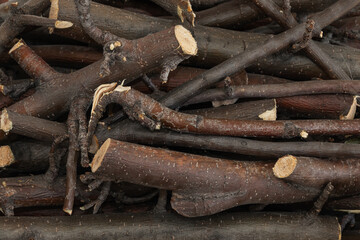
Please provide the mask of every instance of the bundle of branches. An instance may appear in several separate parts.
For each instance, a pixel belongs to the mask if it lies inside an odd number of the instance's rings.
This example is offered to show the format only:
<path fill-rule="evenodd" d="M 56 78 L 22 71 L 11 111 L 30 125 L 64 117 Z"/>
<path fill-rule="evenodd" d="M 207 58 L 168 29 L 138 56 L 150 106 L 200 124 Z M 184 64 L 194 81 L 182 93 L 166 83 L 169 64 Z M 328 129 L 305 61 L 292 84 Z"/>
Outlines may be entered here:
<path fill-rule="evenodd" d="M 360 206 L 360 150 L 359 146 L 360 120 L 356 119 L 360 96 L 359 35 L 360 0 L 250 0 L 156 0 L 150 1 L 134 0 L 121 2 L 80 0 L 5 0 L 0 2 L 0 209 L 4 215 L 0 219 L 1 239 L 101 239 L 126 238 L 236 239 L 240 238 L 263 239 L 338 239 L 342 236 L 360 236 L 355 216 Z"/>

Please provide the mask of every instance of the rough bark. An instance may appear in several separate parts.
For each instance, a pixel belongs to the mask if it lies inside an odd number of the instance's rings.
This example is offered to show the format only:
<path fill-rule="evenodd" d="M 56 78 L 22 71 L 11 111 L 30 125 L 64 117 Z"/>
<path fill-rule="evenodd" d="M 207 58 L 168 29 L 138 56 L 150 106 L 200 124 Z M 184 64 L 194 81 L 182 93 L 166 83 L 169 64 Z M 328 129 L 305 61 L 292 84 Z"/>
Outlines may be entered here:
<path fill-rule="evenodd" d="M 335 192 L 341 189 L 344 193 L 349 191 L 359 184 L 360 179 L 358 179 L 360 168 L 360 164 L 358 159 L 334 160 L 328 160 L 306 157 L 297 157 L 290 155 L 288 155 L 278 159 L 274 167 L 273 171 L 276 177 L 289 181 L 313 187 L 320 187 L 325 185 L 330 181 L 335 188 Z"/>
<path fill-rule="evenodd" d="M 7 109 L 3 109 L 1 116 L 1 121 L 0 128 L 3 132 L 7 134 L 12 133 L 18 134 L 36 139 L 42 141 L 53 141 L 56 137 L 64 135 L 66 132 L 66 126 L 61 123 L 55 122 L 51 122 L 40 118 L 28 116 L 13 112 Z"/>
<path fill-rule="evenodd" d="M 232 104 L 227 106 L 222 106 L 214 108 L 208 108 L 189 110 L 183 112 L 190 114 L 195 114 L 206 118 L 210 118 L 234 120 L 238 119 L 238 120 L 242 119 L 265 120 L 276 120 L 277 116 L 277 108 L 275 99 L 269 99 L 265 100 L 262 100 Z"/>
<path fill-rule="evenodd" d="M 122 181 L 169 190 L 172 190 L 171 205 L 179 214 L 190 217 L 202 216 L 216 213 L 238 205 L 251 204 L 291 203 L 298 202 L 311 201 L 321 193 L 321 189 L 307 187 L 295 184 L 290 184 L 274 176 L 272 170 L 273 163 L 257 162 L 234 161 L 182 153 L 161 149 L 154 148 L 108 139 L 102 146 L 96 154 L 91 165 L 92 172 L 100 179 Z M 340 196 L 344 194 L 356 194 L 360 191 L 360 187 L 354 186 L 351 193 L 347 189 L 339 188 L 334 192 L 333 196 Z M 353 181 L 349 178 L 347 184 Z"/>
<path fill-rule="evenodd" d="M 65 111 L 69 108 L 71 101 L 70 96 L 74 97 L 80 93 L 85 94 L 89 94 L 98 86 L 103 83 L 126 79 L 128 81 L 135 79 L 144 73 L 153 69 L 170 59 L 177 56 L 186 56 L 196 54 L 196 43 L 189 32 L 181 26 L 176 26 L 155 34 L 149 35 L 141 39 L 130 41 L 124 40 L 122 43 L 123 52 L 130 52 L 133 58 L 128 59 L 124 62 L 118 63 L 112 68 L 112 74 L 106 77 L 99 76 L 99 71 L 102 61 L 98 61 L 84 68 L 72 73 L 53 78 L 45 84 L 33 95 L 18 102 L 9 107 L 9 110 L 20 113 L 29 115 L 49 118 L 57 116 Z"/>
<path fill-rule="evenodd" d="M 102 112 L 109 103 L 118 103 L 124 107 L 130 118 L 134 119 L 153 130 L 163 127 L 180 132 L 188 132 L 201 134 L 252 137 L 271 137 L 286 138 L 301 137 L 306 138 L 310 135 L 357 135 L 360 130 L 360 120 L 354 120 L 345 121 L 337 120 L 301 120 L 267 121 L 245 120 L 230 120 L 206 118 L 198 115 L 180 113 L 165 107 L 161 104 L 150 97 L 128 87 L 119 86 L 111 89 L 105 94 L 95 94 L 92 112 L 89 123 L 89 128 L 88 139 L 92 137 L 99 119 L 102 115 Z"/>
<path fill-rule="evenodd" d="M 239 32 L 216 28 L 212 28 L 197 26 L 194 29 L 194 36 L 198 44 L 199 51 L 197 56 L 192 61 L 199 66 L 213 66 L 218 64 L 235 55 L 239 54 L 252 47 L 258 46 L 262 44 L 271 37 L 266 35 Z M 99 4 L 93 3 L 91 13 L 96 24 L 104 30 L 111 31 L 119 36 L 131 39 L 142 37 L 148 34 L 156 32 L 172 26 L 174 23 L 169 20 L 156 18 L 129 12 Z M 318 67 L 305 57 L 297 55 L 293 56 L 286 54 L 264 58 L 251 69 L 271 74 L 275 72 L 280 75 L 292 79 L 310 79 L 315 76 L 320 77 L 326 76 Z M 355 79 L 360 76 L 356 63 L 360 55 L 359 51 L 349 48 L 316 43 L 329 55 L 349 74 Z M 64 20 L 72 21 L 75 25 L 79 26 L 76 11 L 73 1 L 61 0 L 59 16 Z M 78 27 L 72 27 L 72 37 L 79 36 L 78 39 L 83 41 L 84 34 L 77 34 L 82 30 Z M 310 9 L 311 4 L 318 4 L 309 0 L 309 4 L 306 8 Z M 107 11 L 112 13 L 111 21 L 107 16 Z M 123 19 L 132 19 L 124 23 Z M 70 33 L 62 31 L 68 37 Z M 351 74 L 348 71 L 350 68 Z"/>
<path fill-rule="evenodd" d="M 264 238 L 273 240 L 290 239 L 298 240 L 302 239 L 323 240 L 328 240 L 339 239 L 341 232 L 336 217 L 323 216 L 308 218 L 305 214 L 282 213 L 230 213 L 196 219 L 188 219 L 172 213 L 158 214 L 145 213 L 139 214 L 128 214 L 121 214 L 99 215 L 91 215 L 68 217 L 15 217 L 10 219 L 0 218 L 0 229 L 2 233 L 0 239 L 28 239 L 32 238 L 38 240 L 45 239 L 49 240 L 54 239 L 120 239 L 205 239 L 229 239 L 250 238 L 256 240 L 264 239 Z"/>

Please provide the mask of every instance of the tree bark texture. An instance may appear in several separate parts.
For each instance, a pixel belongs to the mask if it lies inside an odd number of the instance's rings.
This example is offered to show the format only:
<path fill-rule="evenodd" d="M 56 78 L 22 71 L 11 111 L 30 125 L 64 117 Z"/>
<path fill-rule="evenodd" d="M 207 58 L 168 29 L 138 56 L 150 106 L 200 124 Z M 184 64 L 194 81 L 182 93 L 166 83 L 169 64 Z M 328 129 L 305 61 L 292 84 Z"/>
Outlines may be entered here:
<path fill-rule="evenodd" d="M 317 197 L 321 192 L 320 188 L 309 187 L 296 184 L 291 184 L 275 177 L 272 172 L 273 163 L 257 162 L 233 161 L 213 158 L 154 148 L 108 139 L 97 152 L 91 164 L 92 172 L 101 179 L 108 180 L 123 181 L 163 189 L 172 190 L 171 207 L 183 216 L 193 217 L 213 214 L 239 205 L 250 204 L 291 203 L 309 201 Z M 344 194 L 352 195 L 360 192 L 360 188 L 349 183 L 353 188 L 351 194 L 347 189 L 339 188 L 335 190 L 332 196 L 340 196 Z M 354 179 L 348 179 L 351 183 Z"/>
<path fill-rule="evenodd" d="M 117 239 L 217 239 L 229 239 L 250 238 L 256 240 L 264 239 L 264 238 L 272 240 L 291 239 L 298 240 L 302 239 L 323 240 L 328 240 L 339 239 L 340 231 L 339 225 L 335 217 L 322 216 L 309 218 L 302 214 L 280 213 L 230 213 L 214 216 L 195 219 L 188 219 L 172 213 L 166 213 L 161 215 L 148 213 L 144 214 L 123 214 L 97 215 L 91 215 L 68 217 L 23 217 L 1 218 L 0 221 L 1 239 L 11 240 L 12 239 L 35 239 L 39 240 L 44 239 L 50 240 L 55 239 L 92 239 L 96 240 Z"/>

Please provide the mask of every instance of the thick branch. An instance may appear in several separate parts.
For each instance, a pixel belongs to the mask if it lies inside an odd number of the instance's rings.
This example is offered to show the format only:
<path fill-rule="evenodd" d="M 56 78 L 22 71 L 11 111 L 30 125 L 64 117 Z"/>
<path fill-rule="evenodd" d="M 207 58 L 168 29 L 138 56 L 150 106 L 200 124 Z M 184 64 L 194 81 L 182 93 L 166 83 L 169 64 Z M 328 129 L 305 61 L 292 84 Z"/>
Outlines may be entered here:
<path fill-rule="evenodd" d="M 98 100 L 97 107 L 94 103 L 89 124 L 89 137 L 91 137 L 95 129 L 97 123 L 102 114 L 103 109 L 110 103 L 118 103 L 128 110 L 125 111 L 133 118 L 137 120 L 142 124 L 151 128 L 145 121 L 149 118 L 156 122 L 155 128 L 159 129 L 161 125 L 166 128 L 181 132 L 189 132 L 202 134 L 235 136 L 270 137 L 279 137 L 284 138 L 301 137 L 306 138 L 310 135 L 357 135 L 360 130 L 360 120 L 354 120 L 345 121 L 335 120 L 305 120 L 283 121 L 230 120 L 226 120 L 207 118 L 197 115 L 186 114 L 175 111 L 165 107 L 161 104 L 148 96 L 141 93 L 135 90 L 118 86 L 117 88 L 102 95 L 95 94 L 94 99 Z"/>
<path fill-rule="evenodd" d="M 251 48 L 258 47 L 272 36 L 267 35 L 248 33 L 233 31 L 217 28 L 210 28 L 197 25 L 194 29 L 194 35 L 198 43 L 199 52 L 192 62 L 200 66 L 210 67 L 220 63 L 233 56 Z M 129 12 L 119 9 L 94 3 L 92 8 L 97 10 L 92 12 L 92 16 L 97 25 L 103 29 L 110 31 L 119 36 L 131 39 L 142 37 L 155 32 L 168 28 L 174 24 L 172 21 Z M 277 76 L 285 76 L 292 79 L 310 79 L 314 77 L 324 78 L 324 73 L 310 60 L 301 56 L 277 55 L 263 58 L 257 62 L 256 66 L 250 67 L 254 71 L 260 71 L 271 74 L 276 73 Z M 332 45 L 318 43 L 325 52 L 329 55 L 345 70 L 350 72 L 355 79 L 360 76 L 356 63 L 359 58 L 359 51 L 352 48 L 341 47 Z M 77 19 L 76 9 L 73 2 L 68 0 L 60 0 L 60 19 L 67 20 L 76 23 Z M 321 1 L 307 1 L 303 8 L 308 9 L 313 9 L 314 3 L 317 9 L 322 9 L 334 0 L 325 2 Z M 78 40 L 83 41 L 84 34 L 79 34 L 80 28 L 72 28 L 71 36 L 69 32 L 60 31 L 68 37 L 74 37 L 78 36 Z M 114 12 L 111 18 L 106 16 L 108 12 Z M 131 19 L 133 20 L 124 22 L 123 19 Z"/>
<path fill-rule="evenodd" d="M 323 50 L 310 39 L 307 44 L 307 45 L 304 49 L 311 59 L 320 66 L 329 77 L 335 79 L 345 79 L 349 80 L 351 79 L 340 66 L 333 61 Z M 253 0 L 253 2 L 265 12 L 269 16 L 273 19 L 277 21 L 281 25 L 289 29 L 296 26 L 298 24 L 294 16 L 289 12 L 284 11 L 272 0 Z M 316 25 L 319 23 L 315 23 Z"/>
<path fill-rule="evenodd" d="M 327 216 L 314 217 L 310 222 L 304 214 L 285 213 L 230 213 L 198 219 L 188 219 L 172 213 L 155 215 L 150 213 L 112 214 L 110 215 L 89 215 L 69 217 L 17 217 L 10 220 L 2 218 L 0 220 L 0 229 L 4 238 L 10 240 L 15 239 L 36 238 L 37 240 L 70 239 L 153 239 L 205 239 L 227 239 L 231 240 L 240 239 L 248 239 L 259 240 L 265 238 L 271 240 L 285 240 L 289 239 L 298 240 L 302 239 L 323 240 L 338 239 L 341 232 L 336 218 Z"/>
<path fill-rule="evenodd" d="M 57 116 L 66 111 L 69 107 L 70 103 L 69 99 L 76 96 L 80 93 L 87 94 L 91 93 L 95 88 L 101 84 L 124 79 L 130 81 L 168 61 L 174 57 L 179 56 L 187 57 L 196 54 L 197 50 L 196 43 L 189 31 L 179 25 L 169 29 L 147 36 L 141 39 L 130 41 L 126 40 L 122 41 L 122 51 L 127 52 L 133 56 L 133 58 L 127 59 L 126 62 L 118 63 L 112 68 L 112 74 L 106 77 L 99 76 L 99 70 L 102 63 L 101 60 L 82 69 L 67 75 L 55 78 L 45 84 L 35 93 L 31 96 L 16 103 L 9 107 L 9 110 L 24 114 L 42 117 L 48 117 Z"/>
<path fill-rule="evenodd" d="M 359 184 L 360 179 L 358 178 L 360 170 L 360 164 L 358 159 L 337 160 L 335 161 L 306 157 L 297 157 L 290 155 L 289 155 L 279 158 L 274 167 L 273 171 L 276 177 L 289 181 L 313 187 L 321 187 L 326 185 L 327 183 L 331 182 L 334 187 L 334 194 L 338 191 L 347 192 L 352 190 L 355 186 Z"/>
<path fill-rule="evenodd" d="M 66 135 L 66 127 L 62 124 L 57 122 L 53 122 L 38 118 L 24 115 L 20 114 L 4 109 L 1 115 L 1 121 L 0 128 L 3 132 L 7 133 L 13 133 L 18 134 L 40 140 L 41 141 L 53 141 L 56 137 Z"/>
<path fill-rule="evenodd" d="M 92 170 L 100 179 L 122 181 L 169 190 L 173 191 L 171 202 L 173 208 L 182 215 L 192 217 L 213 214 L 238 205 L 251 204 L 292 203 L 297 202 L 310 201 L 320 194 L 322 188 L 313 188 L 290 184 L 274 176 L 272 170 L 272 164 L 261 162 L 254 162 L 234 161 L 182 153 L 112 140 L 108 139 L 102 146 L 96 154 L 91 165 Z M 344 194 L 355 194 L 360 191 L 360 184 L 352 184 L 353 179 L 347 179 L 346 184 L 352 185 L 351 189 L 338 188 L 334 194 L 335 197 Z"/>
<path fill-rule="evenodd" d="M 275 98 L 302 95 L 331 94 L 345 94 L 358 95 L 360 92 L 360 81 L 336 80 L 321 81 L 315 80 L 313 81 L 293 82 L 289 83 L 273 84 L 253 85 L 231 86 L 233 95 L 232 94 L 232 98 Z M 192 102 L 199 102 L 199 98 L 202 101 L 209 101 L 218 100 L 229 99 L 229 96 L 220 89 L 211 89 L 203 92 L 190 100 L 188 104 Z"/>
<path fill-rule="evenodd" d="M 28 47 L 24 41 L 20 40 L 17 44 L 16 43 L 9 52 L 10 55 L 21 67 L 31 78 L 35 78 L 39 81 L 38 85 L 41 83 L 47 82 L 55 77 L 59 77 L 60 74 L 51 67 L 40 57 L 30 48 Z"/>
<path fill-rule="evenodd" d="M 188 21 L 193 27 L 195 24 L 195 13 L 193 12 L 190 0 L 151 0 L 154 2 L 172 14 L 172 15 L 177 16 L 180 18 L 181 22 Z"/>

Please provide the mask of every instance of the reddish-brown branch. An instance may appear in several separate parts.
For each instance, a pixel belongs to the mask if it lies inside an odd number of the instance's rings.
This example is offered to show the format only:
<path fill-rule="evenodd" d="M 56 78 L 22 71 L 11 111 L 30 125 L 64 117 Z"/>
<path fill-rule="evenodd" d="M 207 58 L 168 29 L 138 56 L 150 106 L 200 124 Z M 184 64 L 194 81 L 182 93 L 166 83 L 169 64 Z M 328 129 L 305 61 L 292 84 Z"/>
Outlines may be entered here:
<path fill-rule="evenodd" d="M 307 157 L 297 157 L 290 155 L 289 155 L 279 158 L 274 167 L 273 171 L 276 177 L 292 182 L 317 188 L 325 186 L 327 183 L 331 182 L 335 189 L 334 192 L 341 191 L 345 193 L 350 191 L 359 184 L 360 179 L 358 179 L 360 168 L 360 164 L 358 159 L 337 160 L 325 160 Z"/>
<path fill-rule="evenodd" d="M 110 103 L 114 102 L 122 105 L 127 113 L 132 117 L 149 127 L 145 120 L 150 117 L 154 122 L 154 127 L 158 129 L 162 126 L 176 131 L 215 135 L 244 136 L 261 137 L 280 137 L 284 138 L 299 137 L 307 138 L 308 135 L 355 135 L 359 134 L 360 128 L 360 120 L 354 120 L 345 121 L 335 120 L 305 120 L 283 121 L 229 120 L 213 119 L 195 115 L 180 113 L 165 107 L 161 104 L 153 99 L 135 90 L 121 86 L 118 86 L 115 90 L 110 89 L 106 94 L 100 95 L 95 94 L 94 98 L 98 105 L 94 104 L 89 124 L 89 139 L 93 134 L 98 121 L 102 114 L 103 109 Z M 138 109 L 135 114 L 133 114 L 134 109 Z"/>
<path fill-rule="evenodd" d="M 262 162 L 255 162 L 233 161 L 188 154 L 117 141 L 108 139 L 96 154 L 91 165 L 92 171 L 99 179 L 123 181 L 163 189 L 172 190 L 171 206 L 182 215 L 192 217 L 212 214 L 238 205 L 251 204 L 291 203 L 309 201 L 320 195 L 322 188 L 312 188 L 299 185 L 290 184 L 274 176 L 272 170 L 273 164 Z M 353 184 L 354 178 L 344 180 L 343 184 L 351 185 L 351 189 L 336 188 L 333 196 L 350 195 L 360 192 L 360 185 L 356 184 L 360 179 L 356 177 L 357 182 Z"/>
<path fill-rule="evenodd" d="M 39 81 L 38 85 L 41 83 L 47 82 L 51 80 L 55 77 L 61 77 L 56 75 L 62 75 L 57 72 L 51 67 L 40 57 L 30 48 L 26 45 L 24 41 L 20 40 L 17 44 L 16 43 L 9 52 L 10 55 L 21 67 L 30 77 L 35 79 Z"/>
<path fill-rule="evenodd" d="M 12 240 L 35 238 L 39 240 L 72 239 L 122 239 L 126 240 L 135 239 L 156 239 L 160 240 L 177 239 L 183 239 L 194 240 L 206 238 L 209 239 L 222 239 L 233 240 L 240 239 L 297 240 L 305 239 L 320 240 L 329 240 L 338 239 L 341 233 L 338 222 L 336 217 L 328 216 L 320 216 L 309 219 L 303 214 L 282 212 L 242 213 L 237 212 L 202 218 L 188 219 L 173 213 L 163 214 L 141 213 L 127 213 L 102 215 L 88 215 L 69 217 L 62 216 L 46 217 L 18 217 L 9 219 L 5 218 L 0 218 L 0 228 L 3 239 Z"/>

